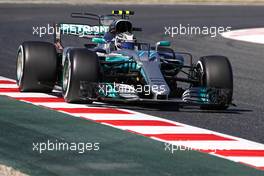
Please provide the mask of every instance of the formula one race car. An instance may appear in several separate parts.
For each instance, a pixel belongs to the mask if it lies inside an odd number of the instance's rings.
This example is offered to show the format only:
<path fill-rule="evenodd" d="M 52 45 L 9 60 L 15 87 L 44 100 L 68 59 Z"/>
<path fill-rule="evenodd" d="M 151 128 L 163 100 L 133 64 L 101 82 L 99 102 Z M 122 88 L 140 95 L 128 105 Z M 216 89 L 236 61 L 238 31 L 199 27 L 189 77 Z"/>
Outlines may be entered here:
<path fill-rule="evenodd" d="M 204 109 L 227 109 L 232 102 L 233 88 L 233 78 L 231 65 L 228 59 L 224 56 L 214 55 L 201 57 L 195 65 L 193 61 L 192 55 L 188 53 L 176 52 L 170 48 L 170 41 L 159 41 L 153 47 L 148 43 L 142 43 L 137 40 L 134 35 L 134 31 L 141 31 L 141 28 L 134 27 L 128 17 L 135 13 L 131 11 L 117 10 L 119 11 L 112 11 L 112 15 L 99 15 L 88 13 L 71 13 L 72 18 L 83 18 L 87 21 L 95 21 L 97 25 L 70 23 L 59 23 L 54 25 L 54 43 L 43 42 L 39 41 L 27 41 L 19 46 L 17 57 L 17 83 L 21 92 L 51 92 L 55 85 L 60 86 L 62 90 L 62 94 L 66 102 L 73 103 L 91 103 L 95 101 L 136 102 L 152 102 L 156 103 L 171 102 L 184 105 L 197 105 Z M 80 48 L 76 47 L 64 47 L 62 41 L 62 35 L 75 35 L 79 37 L 87 38 L 87 42 L 84 47 Z M 182 82 L 189 85 L 187 87 L 181 86 Z M 185 64 L 189 58 L 189 64 Z"/>

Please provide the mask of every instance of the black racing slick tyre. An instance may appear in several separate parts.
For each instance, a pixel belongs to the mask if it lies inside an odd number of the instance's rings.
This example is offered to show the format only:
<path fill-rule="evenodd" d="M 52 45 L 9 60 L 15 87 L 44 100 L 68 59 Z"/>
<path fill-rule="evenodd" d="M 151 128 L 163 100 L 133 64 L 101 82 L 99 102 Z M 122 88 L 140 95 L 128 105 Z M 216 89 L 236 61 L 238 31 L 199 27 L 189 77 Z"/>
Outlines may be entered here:
<path fill-rule="evenodd" d="M 217 88 L 229 90 L 227 96 L 227 100 L 225 104 L 211 105 L 203 105 L 202 104 L 201 109 L 210 110 L 224 110 L 228 108 L 229 104 L 233 103 L 232 102 L 233 90 L 233 74 L 231 65 L 227 57 L 221 56 L 216 56 L 205 56 L 200 58 L 197 64 L 197 68 L 200 70 L 201 76 L 201 86 L 207 87 L 210 88 Z"/>
<path fill-rule="evenodd" d="M 100 74 L 99 67 L 99 60 L 97 54 L 94 52 L 84 48 L 74 48 L 72 49 L 68 49 L 64 62 L 63 71 L 63 83 L 62 88 L 63 92 L 63 96 L 66 102 L 71 103 L 92 103 L 92 101 L 88 98 L 92 98 L 90 97 L 83 97 L 82 93 L 81 92 L 82 82 L 85 82 L 86 85 L 89 84 L 97 83 L 99 78 L 99 72 Z M 89 95 L 93 94 L 93 92 L 89 92 Z"/>
<path fill-rule="evenodd" d="M 19 47 L 17 55 L 17 63 L 16 67 L 17 75 L 17 84 L 21 92 L 51 92 L 55 84 L 57 76 L 57 55 L 55 47 L 53 44 L 46 42 L 32 41 L 28 41 L 22 43 Z"/>

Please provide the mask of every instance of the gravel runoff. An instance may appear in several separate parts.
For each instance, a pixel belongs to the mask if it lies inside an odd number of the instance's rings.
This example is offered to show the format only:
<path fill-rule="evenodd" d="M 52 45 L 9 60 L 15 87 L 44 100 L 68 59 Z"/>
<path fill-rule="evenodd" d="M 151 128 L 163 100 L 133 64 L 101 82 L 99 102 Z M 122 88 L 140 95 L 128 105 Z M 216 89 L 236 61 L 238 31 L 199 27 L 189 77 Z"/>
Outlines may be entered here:
<path fill-rule="evenodd" d="M 0 165 L 0 176 L 29 176 L 25 174 L 10 167 L 4 165 Z"/>

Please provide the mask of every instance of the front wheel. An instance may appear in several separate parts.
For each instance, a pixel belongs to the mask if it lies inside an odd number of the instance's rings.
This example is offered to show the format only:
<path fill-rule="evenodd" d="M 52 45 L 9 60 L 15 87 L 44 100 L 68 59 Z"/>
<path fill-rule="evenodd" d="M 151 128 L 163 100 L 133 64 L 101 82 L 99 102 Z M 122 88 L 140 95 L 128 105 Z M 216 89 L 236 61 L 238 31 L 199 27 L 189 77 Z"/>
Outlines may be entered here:
<path fill-rule="evenodd" d="M 85 83 L 89 88 L 89 84 L 97 83 L 99 78 L 99 60 L 95 52 L 86 49 L 80 48 L 75 48 L 73 49 L 68 49 L 64 63 L 63 70 L 63 78 L 62 85 L 63 95 L 66 102 L 73 103 L 92 103 L 92 101 L 86 98 L 90 98 L 88 97 L 82 97 L 81 89 L 82 85 L 81 82 L 85 82 Z M 89 96 L 93 94 L 93 92 L 89 92 Z M 93 91 L 91 90 L 85 90 L 88 91 Z"/>
<path fill-rule="evenodd" d="M 200 82 L 201 86 L 208 88 L 214 88 L 228 90 L 225 103 L 221 104 L 213 105 L 203 105 L 202 104 L 201 109 L 220 110 L 222 110 L 227 109 L 232 102 L 233 90 L 233 77 L 232 68 L 228 58 L 227 58 L 223 56 L 205 56 L 200 58 L 197 64 L 197 68 L 200 74 Z"/>

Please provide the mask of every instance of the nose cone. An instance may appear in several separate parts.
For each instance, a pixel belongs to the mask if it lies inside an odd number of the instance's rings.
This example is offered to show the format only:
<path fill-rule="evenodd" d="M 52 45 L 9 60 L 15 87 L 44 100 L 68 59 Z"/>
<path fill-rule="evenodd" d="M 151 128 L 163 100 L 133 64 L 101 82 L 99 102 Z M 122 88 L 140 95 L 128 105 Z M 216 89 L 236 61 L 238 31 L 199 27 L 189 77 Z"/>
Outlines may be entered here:
<path fill-rule="evenodd" d="M 168 99 L 168 94 L 169 96 L 170 91 L 167 85 L 163 84 L 158 85 L 152 84 L 152 88 L 151 92 L 152 92 L 154 100 L 155 99 Z"/>

